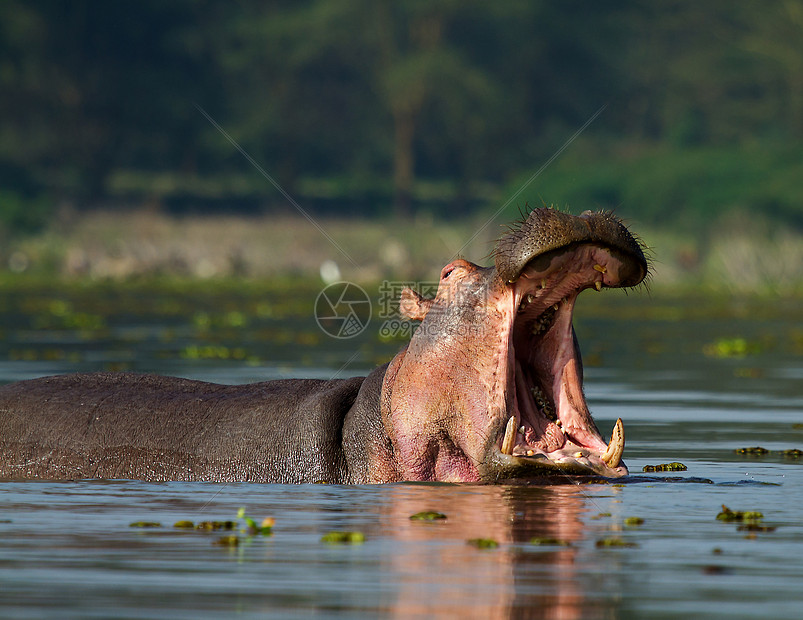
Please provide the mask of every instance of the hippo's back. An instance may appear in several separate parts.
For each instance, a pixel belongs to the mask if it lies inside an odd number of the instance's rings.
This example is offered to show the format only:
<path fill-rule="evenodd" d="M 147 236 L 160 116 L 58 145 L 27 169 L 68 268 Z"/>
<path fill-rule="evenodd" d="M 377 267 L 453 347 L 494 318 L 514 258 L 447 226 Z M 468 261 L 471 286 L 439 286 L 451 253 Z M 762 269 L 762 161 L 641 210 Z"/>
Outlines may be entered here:
<path fill-rule="evenodd" d="M 0 478 L 80 479 L 85 478 L 128 478 L 148 480 L 243 480 L 276 482 L 347 481 L 347 469 L 342 450 L 342 421 L 355 399 L 364 378 L 328 381 L 305 379 L 272 381 L 254 384 L 230 386 L 170 377 L 124 373 L 94 373 L 56 376 L 15 383 L 0 387 Z"/>

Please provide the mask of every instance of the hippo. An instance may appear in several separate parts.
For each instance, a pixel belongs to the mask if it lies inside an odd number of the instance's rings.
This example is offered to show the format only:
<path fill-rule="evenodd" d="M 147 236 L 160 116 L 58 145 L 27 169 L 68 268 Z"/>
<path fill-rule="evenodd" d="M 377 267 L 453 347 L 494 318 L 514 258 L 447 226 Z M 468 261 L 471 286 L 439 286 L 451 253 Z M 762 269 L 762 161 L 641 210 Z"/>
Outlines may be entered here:
<path fill-rule="evenodd" d="M 401 315 L 420 323 L 409 341 L 393 359 L 364 377 L 332 380 L 292 379 L 241 385 L 227 385 L 145 374 L 104 372 L 63 375 L 18 382 L 0 387 L 0 479 L 139 479 L 147 481 L 238 481 L 358 484 L 410 481 L 477 482 L 583 476 L 622 477 L 629 472 L 622 460 L 624 433 L 621 419 L 616 421 L 609 443 L 604 441 L 590 414 L 583 394 L 581 357 L 572 322 L 575 299 L 584 288 L 635 287 L 647 277 L 649 268 L 642 242 L 612 213 L 587 211 L 577 216 L 551 208 L 537 208 L 524 215 L 496 243 L 489 268 L 458 259 L 443 267 L 435 298 L 427 298 L 406 287 L 399 301 Z"/>

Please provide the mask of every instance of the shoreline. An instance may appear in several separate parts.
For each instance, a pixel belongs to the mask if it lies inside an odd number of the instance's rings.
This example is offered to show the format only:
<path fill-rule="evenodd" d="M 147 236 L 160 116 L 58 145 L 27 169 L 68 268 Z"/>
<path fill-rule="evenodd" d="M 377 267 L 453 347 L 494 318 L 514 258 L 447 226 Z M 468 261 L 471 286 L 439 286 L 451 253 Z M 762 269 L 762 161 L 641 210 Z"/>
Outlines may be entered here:
<path fill-rule="evenodd" d="M 7 284 L 24 281 L 82 283 L 170 280 L 202 283 L 225 280 L 246 282 L 300 279 L 318 282 L 340 280 L 368 283 L 390 279 L 432 283 L 442 267 L 457 256 L 485 265 L 502 226 L 496 223 L 487 224 L 479 215 L 452 222 L 421 215 L 408 223 L 389 219 L 320 218 L 310 222 L 299 215 L 230 216 L 226 215 L 178 217 L 145 210 L 121 211 L 106 210 L 65 217 L 40 234 L 7 240 L 0 252 L 0 281 Z M 652 265 L 648 288 L 654 294 L 673 296 L 697 292 L 728 296 L 803 296 L 803 235 L 787 229 L 751 224 L 745 220 L 691 237 L 671 230 L 656 231 L 628 222 L 648 247 Z"/>

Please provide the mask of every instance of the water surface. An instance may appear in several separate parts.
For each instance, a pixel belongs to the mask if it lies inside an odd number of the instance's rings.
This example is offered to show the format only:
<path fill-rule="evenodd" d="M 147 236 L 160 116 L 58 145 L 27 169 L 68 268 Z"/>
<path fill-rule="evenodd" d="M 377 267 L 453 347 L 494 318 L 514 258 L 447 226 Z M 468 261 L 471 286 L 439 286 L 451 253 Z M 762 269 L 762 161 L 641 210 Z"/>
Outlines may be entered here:
<path fill-rule="evenodd" d="M 617 485 L 558 478 L 554 484 L 483 485 L 405 484 L 369 486 L 173 483 L 153 484 L 134 481 L 0 482 L 0 616 L 10 618 L 416 617 L 562 618 L 797 617 L 803 601 L 803 520 L 800 515 L 803 460 L 786 457 L 780 451 L 803 446 L 803 334 L 796 303 L 697 308 L 698 302 L 598 296 L 580 308 L 576 326 L 586 361 L 586 396 L 604 435 L 621 416 L 627 437 L 625 457 L 633 476 Z M 401 343 L 380 341 L 369 331 L 353 342 L 327 339 L 296 309 L 283 310 L 279 299 L 244 295 L 138 294 L 122 300 L 110 294 L 7 291 L 1 306 L 0 382 L 75 370 L 130 369 L 235 383 L 290 376 L 346 376 L 363 373 L 392 354 Z M 237 548 L 213 544 L 225 533 L 178 530 L 174 522 L 235 519 L 239 508 L 256 519 L 275 518 L 272 536 L 240 534 Z M 768 531 L 739 531 L 739 524 L 716 520 L 723 504 L 734 510 L 761 510 Z M 362 532 L 363 544 L 322 544 L 321 536 L 335 530 Z M 686 472 L 642 474 L 645 464 L 684 462 Z M 434 522 L 410 521 L 410 515 L 426 510 L 442 511 L 448 518 Z M 771 453 L 747 458 L 734 450 L 760 444 Z M 498 547 L 483 550 L 466 542 L 478 538 L 495 540 Z M 157 528 L 131 528 L 130 523 L 144 520 L 162 523 Z M 632 546 L 597 546 L 611 537 Z M 533 544 L 532 539 L 554 539 L 566 544 Z M 642 525 L 625 525 L 628 516 L 644 519 Z"/>

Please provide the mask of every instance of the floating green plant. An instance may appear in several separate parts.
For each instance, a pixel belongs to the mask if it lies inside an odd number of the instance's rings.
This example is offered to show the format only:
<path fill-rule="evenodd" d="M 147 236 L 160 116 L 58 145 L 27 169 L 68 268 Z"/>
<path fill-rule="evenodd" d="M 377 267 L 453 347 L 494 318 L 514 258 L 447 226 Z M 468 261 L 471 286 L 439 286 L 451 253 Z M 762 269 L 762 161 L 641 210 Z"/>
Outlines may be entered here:
<path fill-rule="evenodd" d="M 656 472 L 679 471 L 687 471 L 687 466 L 682 463 L 678 462 L 672 462 L 670 463 L 666 463 L 655 465 L 645 465 L 643 468 L 643 472 Z"/>
<path fill-rule="evenodd" d="M 195 526 L 193 522 L 188 520 L 180 520 L 175 522 L 173 526 L 174 528 L 187 529 L 194 529 Z"/>
<path fill-rule="evenodd" d="M 185 359 L 194 360 L 224 360 L 245 361 L 251 358 L 246 350 L 241 347 L 229 347 L 222 345 L 191 345 L 186 347 L 181 351 L 180 356 Z"/>
<path fill-rule="evenodd" d="M 624 524 L 627 526 L 639 526 L 644 524 L 644 519 L 640 517 L 628 517 L 624 519 Z"/>
<path fill-rule="evenodd" d="M 768 454 L 769 450 L 765 448 L 759 446 L 750 447 L 740 448 L 735 450 L 736 453 L 741 454 L 755 456 L 762 456 Z"/>
<path fill-rule="evenodd" d="M 360 544 L 365 541 L 365 537 L 363 533 L 356 531 L 333 531 L 322 536 L 321 541 L 322 542 L 333 544 Z"/>
<path fill-rule="evenodd" d="M 274 519 L 270 517 L 265 517 L 259 526 L 253 518 L 246 516 L 245 512 L 245 508 L 240 508 L 237 515 L 239 519 L 242 519 L 246 525 L 246 532 L 250 535 L 254 535 L 258 534 L 263 536 L 272 534 L 272 529 L 275 523 Z"/>
<path fill-rule="evenodd" d="M 799 459 L 799 458 L 803 457 L 803 451 L 796 449 L 790 449 L 780 452 L 784 457 L 789 458 Z"/>
<path fill-rule="evenodd" d="M 596 547 L 601 548 L 615 548 L 636 547 L 638 546 L 635 542 L 627 541 L 618 537 L 608 537 L 596 541 Z"/>
<path fill-rule="evenodd" d="M 235 530 L 238 524 L 234 521 L 228 520 L 226 521 L 203 521 L 195 525 L 195 529 L 200 530 L 216 531 L 219 530 Z"/>
<path fill-rule="evenodd" d="M 758 511 L 733 511 L 723 504 L 721 512 L 717 514 L 716 519 L 728 522 L 740 522 L 757 521 L 763 519 L 764 515 Z"/>
<path fill-rule="evenodd" d="M 474 538 L 467 541 L 468 544 L 478 548 L 479 549 L 493 549 L 498 547 L 499 543 L 495 540 L 487 538 Z"/>
<path fill-rule="evenodd" d="M 707 356 L 718 358 L 740 358 L 760 352 L 761 348 L 758 343 L 750 342 L 742 337 L 735 337 L 733 338 L 722 338 L 715 341 L 704 346 L 703 351 Z"/>
<path fill-rule="evenodd" d="M 161 527 L 161 523 L 157 522 L 143 521 L 137 521 L 130 524 L 129 527 L 140 528 L 152 528 Z"/>

